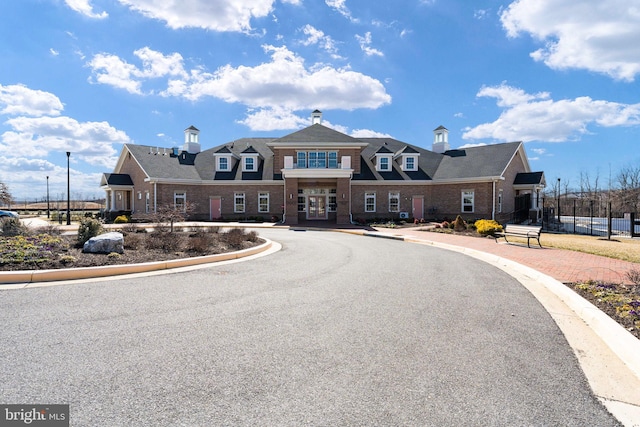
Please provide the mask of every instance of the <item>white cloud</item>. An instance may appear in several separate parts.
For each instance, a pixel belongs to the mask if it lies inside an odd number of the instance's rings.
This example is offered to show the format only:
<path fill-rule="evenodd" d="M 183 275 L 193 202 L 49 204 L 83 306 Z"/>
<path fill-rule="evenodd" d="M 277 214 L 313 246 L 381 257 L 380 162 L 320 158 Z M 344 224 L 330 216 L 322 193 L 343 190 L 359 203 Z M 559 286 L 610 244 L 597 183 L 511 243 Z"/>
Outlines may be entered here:
<path fill-rule="evenodd" d="M 168 27 L 175 29 L 192 27 L 224 32 L 249 32 L 251 28 L 251 19 L 268 16 L 271 11 L 275 0 L 187 0 L 177 1 L 155 0 L 118 0 L 123 4 L 149 18 L 165 21 Z M 287 3 L 299 4 L 299 0 L 288 0 Z"/>
<path fill-rule="evenodd" d="M 640 104 L 624 104 L 600 100 L 594 100 L 589 97 L 579 97 L 574 99 L 552 100 L 549 93 L 528 94 L 520 89 L 503 84 L 495 87 L 483 87 L 476 96 L 495 98 L 498 106 L 503 107 L 503 111 L 496 121 L 467 129 L 463 135 L 464 139 L 479 139 L 488 138 L 504 141 L 534 141 L 559 142 L 578 139 L 580 135 L 589 133 L 588 127 L 591 123 L 601 127 L 634 126 L 640 125 Z"/>
<path fill-rule="evenodd" d="M 335 68 L 329 65 L 317 64 L 307 67 L 302 58 L 285 47 L 264 46 L 263 50 L 270 55 L 270 60 L 254 67 L 224 65 L 212 73 L 198 67 L 185 72 L 180 55 L 176 54 L 166 56 L 145 48 L 134 53 L 141 58 L 155 58 L 151 64 L 162 63 L 162 67 L 145 66 L 142 70 L 113 55 L 98 54 L 88 65 L 94 69 L 95 78 L 97 82 L 125 89 L 132 93 L 142 94 L 142 84 L 150 78 L 167 77 L 166 89 L 159 93 L 166 97 L 176 96 L 195 101 L 205 97 L 214 97 L 229 103 L 240 103 L 250 107 L 276 112 L 282 118 L 275 120 L 280 123 L 291 122 L 290 118 L 283 111 L 291 112 L 310 109 L 338 109 L 377 108 L 391 102 L 391 98 L 380 81 L 347 68 Z M 260 122 L 259 115 L 251 119 L 256 113 L 252 113 L 242 122 L 250 126 Z M 138 52 L 145 51 L 144 57 Z"/>
<path fill-rule="evenodd" d="M 64 108 L 62 102 L 54 95 L 50 93 L 38 90 L 34 90 L 20 84 L 4 86 L 0 84 L 0 114 L 13 115 L 25 114 L 31 116 L 54 115 L 59 115 Z"/>
<path fill-rule="evenodd" d="M 298 116 L 291 110 L 279 108 L 262 108 L 258 109 L 249 109 L 246 118 L 236 122 L 246 126 L 255 131 L 272 131 L 284 129 L 295 129 L 310 125 L 309 119 Z"/>
<path fill-rule="evenodd" d="M 76 164 L 85 163 L 102 168 L 112 169 L 115 164 L 120 146 L 116 151 L 116 146 L 131 141 L 125 132 L 117 130 L 106 122 L 79 122 L 72 118 L 61 115 L 63 105 L 55 94 L 31 89 L 23 85 L 0 86 L 0 115 L 8 116 L 2 125 L 7 129 L 0 135 L 0 177 L 10 188 L 12 194 L 32 197 L 40 195 L 34 194 L 34 188 L 44 183 L 47 175 L 51 177 L 52 188 L 66 178 L 66 166 L 63 170 L 51 162 L 50 158 L 68 151 L 72 152 L 72 162 Z M 98 194 L 99 173 L 85 173 L 78 170 L 71 170 L 74 192 Z"/>
<path fill-rule="evenodd" d="M 363 52 L 368 56 L 385 56 L 381 51 L 371 47 L 372 40 L 371 33 L 367 32 L 364 36 L 356 35 L 355 36 L 358 41 Z"/>
<path fill-rule="evenodd" d="M 330 7 L 352 22 L 356 23 L 360 21 L 353 17 L 350 10 L 346 7 L 346 0 L 325 0 L 325 3 Z"/>
<path fill-rule="evenodd" d="M 318 45 L 327 52 L 335 59 L 340 59 L 341 57 L 337 54 L 338 50 L 335 41 L 329 36 L 325 35 L 323 31 L 317 29 L 311 25 L 307 24 L 300 30 L 308 37 L 300 42 L 302 44 L 306 46 L 313 45 Z"/>
<path fill-rule="evenodd" d="M 388 134 L 375 131 L 368 129 L 354 129 L 350 134 L 350 136 L 357 138 L 392 138 L 392 136 Z"/>
<path fill-rule="evenodd" d="M 103 19 L 108 17 L 108 14 L 104 11 L 100 13 L 96 13 L 94 12 L 89 0 L 65 0 L 65 2 L 71 9 L 88 17 L 96 19 Z"/>
<path fill-rule="evenodd" d="M 52 56 L 59 56 L 59 52 L 52 48 L 50 48 L 49 51 Z"/>
<path fill-rule="evenodd" d="M 95 77 L 95 82 L 109 85 L 126 90 L 130 93 L 137 94 L 142 94 L 141 86 L 143 81 L 148 79 L 165 77 L 169 76 L 182 77 L 188 77 L 183 67 L 183 59 L 181 55 L 176 53 L 166 56 L 145 46 L 144 48 L 134 51 L 134 55 L 138 57 L 142 62 L 142 68 L 139 68 L 125 61 L 114 55 L 106 54 L 97 54 L 87 65 L 93 70 Z"/>
<path fill-rule="evenodd" d="M 517 0 L 512 3 L 501 13 L 501 21 L 509 37 L 516 37 L 523 33 L 529 34 L 545 45 L 530 55 L 535 61 L 542 61 L 552 69 L 583 69 L 608 75 L 615 79 L 632 81 L 640 71 L 640 50 L 633 41 L 640 40 L 640 7 L 636 0 L 612 0 L 605 2 L 598 2 L 591 0 Z"/>

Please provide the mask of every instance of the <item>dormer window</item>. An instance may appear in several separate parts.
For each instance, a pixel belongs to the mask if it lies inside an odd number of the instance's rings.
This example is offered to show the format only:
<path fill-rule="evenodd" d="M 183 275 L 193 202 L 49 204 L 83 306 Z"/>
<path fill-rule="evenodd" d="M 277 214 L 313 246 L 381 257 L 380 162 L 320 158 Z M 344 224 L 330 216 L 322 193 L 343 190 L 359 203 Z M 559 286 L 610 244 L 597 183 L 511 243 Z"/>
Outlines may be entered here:
<path fill-rule="evenodd" d="M 390 172 L 392 169 L 392 155 L 390 154 L 378 154 L 380 153 L 376 154 L 376 170 L 380 172 Z"/>
<path fill-rule="evenodd" d="M 404 156 L 404 160 L 403 169 L 405 171 L 416 171 L 418 170 L 417 165 L 417 157 L 415 156 Z"/>
<path fill-rule="evenodd" d="M 217 158 L 217 163 L 216 167 L 217 171 L 230 171 L 230 156 L 220 156 L 218 157 Z"/>
<path fill-rule="evenodd" d="M 251 172 L 256 171 L 256 157 L 252 156 L 248 156 L 243 158 L 243 172 Z"/>

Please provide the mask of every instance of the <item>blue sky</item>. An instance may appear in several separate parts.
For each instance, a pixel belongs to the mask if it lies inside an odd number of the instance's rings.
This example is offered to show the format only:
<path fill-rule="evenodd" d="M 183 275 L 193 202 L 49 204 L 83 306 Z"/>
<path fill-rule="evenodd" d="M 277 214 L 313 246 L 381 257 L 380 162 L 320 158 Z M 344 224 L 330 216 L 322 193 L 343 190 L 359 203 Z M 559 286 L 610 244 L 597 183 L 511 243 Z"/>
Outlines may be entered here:
<path fill-rule="evenodd" d="M 640 164 L 640 47 L 640 6 L 636 0 L 474 0 L 399 0 L 393 1 L 345 0 L 9 0 L 0 2 L 0 176 L 16 199 L 43 199 L 48 175 L 51 197 L 66 197 L 67 150 L 71 152 L 71 198 L 104 196 L 98 185 L 102 172 L 111 172 L 124 142 L 170 148 L 182 145 L 184 128 L 196 125 L 204 149 L 249 136 L 282 136 L 310 124 L 310 111 L 321 109 L 324 124 L 354 136 L 388 136 L 429 149 L 437 126 L 448 127 L 451 147 L 524 140 L 532 169 L 545 171 L 547 182 L 577 188 L 586 175 L 605 189 L 621 168 Z"/>

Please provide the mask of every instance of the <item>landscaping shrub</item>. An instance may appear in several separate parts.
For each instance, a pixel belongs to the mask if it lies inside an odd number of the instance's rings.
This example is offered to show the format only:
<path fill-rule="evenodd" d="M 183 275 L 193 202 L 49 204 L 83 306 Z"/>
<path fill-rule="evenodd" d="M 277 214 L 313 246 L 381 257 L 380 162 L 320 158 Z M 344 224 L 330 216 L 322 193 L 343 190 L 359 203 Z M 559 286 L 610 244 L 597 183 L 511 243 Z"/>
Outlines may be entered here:
<path fill-rule="evenodd" d="M 245 230 L 241 229 L 234 228 L 225 233 L 221 234 L 225 243 L 227 243 L 230 247 L 240 249 L 243 247 L 243 243 L 245 240 Z"/>
<path fill-rule="evenodd" d="M 141 248 L 142 244 L 144 240 L 144 235 L 136 233 L 127 233 L 124 237 L 124 242 L 123 246 L 125 250 L 126 249 L 135 250 Z"/>
<path fill-rule="evenodd" d="M 114 219 L 114 223 L 116 224 L 129 223 L 129 218 L 125 215 L 119 215 Z"/>
<path fill-rule="evenodd" d="M 635 268 L 628 271 L 626 275 L 628 280 L 629 280 L 636 285 L 640 285 L 640 269 L 635 269 Z"/>
<path fill-rule="evenodd" d="M 466 224 L 465 222 L 460 215 L 458 215 L 453 223 L 453 229 L 457 232 L 461 232 L 466 230 Z"/>
<path fill-rule="evenodd" d="M 18 218 L 4 218 L 0 220 L 0 225 L 1 229 L 0 234 L 7 237 L 23 235 L 28 235 L 29 233 L 28 227 L 23 225 Z"/>
<path fill-rule="evenodd" d="M 483 219 L 482 220 L 478 220 L 475 224 L 477 232 L 483 236 L 492 235 L 503 230 L 503 227 L 497 222 L 493 220 L 487 220 Z"/>
<path fill-rule="evenodd" d="M 182 235 L 175 233 L 159 230 L 155 230 L 147 235 L 146 243 L 148 249 L 160 249 L 166 252 L 178 251 L 183 247 L 184 239 Z"/>
<path fill-rule="evenodd" d="M 102 225 L 100 221 L 92 218 L 85 218 L 81 220 L 78 230 L 77 242 L 80 247 L 87 241 L 91 238 L 97 236 L 102 233 Z"/>
<path fill-rule="evenodd" d="M 190 252 L 192 252 L 204 254 L 208 252 L 210 247 L 214 242 L 213 235 L 204 233 L 187 238 L 186 248 Z"/>

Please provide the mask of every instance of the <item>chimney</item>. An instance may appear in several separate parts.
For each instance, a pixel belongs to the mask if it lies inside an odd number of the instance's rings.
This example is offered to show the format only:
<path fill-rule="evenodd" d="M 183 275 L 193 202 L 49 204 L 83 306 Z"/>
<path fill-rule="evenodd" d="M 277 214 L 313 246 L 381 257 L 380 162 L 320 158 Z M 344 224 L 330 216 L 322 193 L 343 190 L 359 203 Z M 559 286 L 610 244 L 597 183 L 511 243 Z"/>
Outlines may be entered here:
<path fill-rule="evenodd" d="M 444 126 L 440 126 L 434 130 L 434 139 L 432 147 L 432 151 L 438 153 L 443 153 L 450 150 L 448 139 L 448 130 Z"/>
<path fill-rule="evenodd" d="M 321 124 L 322 118 L 322 113 L 318 110 L 316 108 L 316 110 L 312 112 L 311 117 L 312 121 L 312 125 L 319 124 Z"/>
<path fill-rule="evenodd" d="M 185 135 L 185 139 L 183 149 L 183 151 L 193 154 L 199 153 L 201 150 L 201 146 L 199 142 L 199 130 L 192 125 L 184 131 Z"/>

